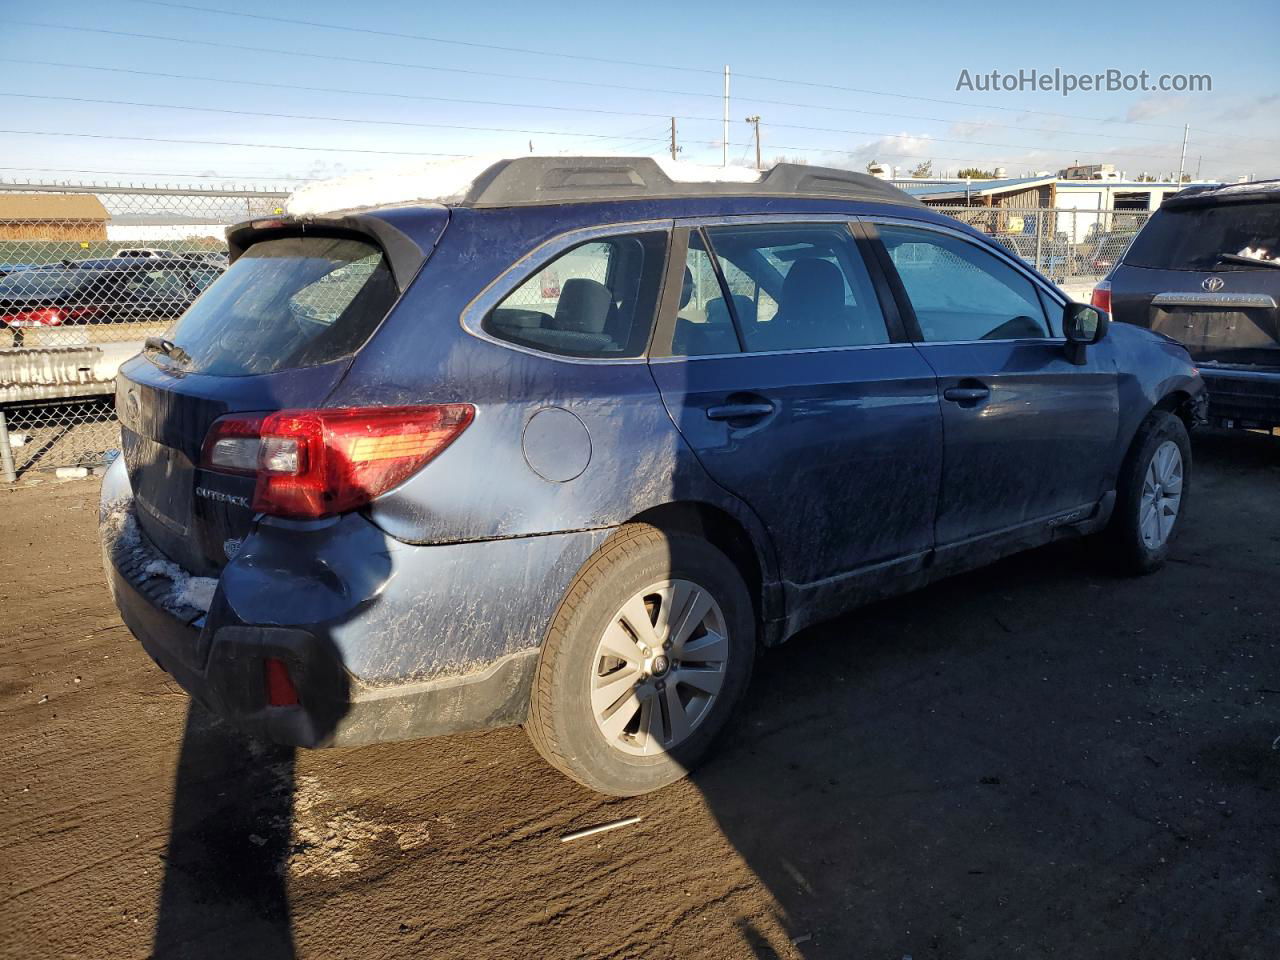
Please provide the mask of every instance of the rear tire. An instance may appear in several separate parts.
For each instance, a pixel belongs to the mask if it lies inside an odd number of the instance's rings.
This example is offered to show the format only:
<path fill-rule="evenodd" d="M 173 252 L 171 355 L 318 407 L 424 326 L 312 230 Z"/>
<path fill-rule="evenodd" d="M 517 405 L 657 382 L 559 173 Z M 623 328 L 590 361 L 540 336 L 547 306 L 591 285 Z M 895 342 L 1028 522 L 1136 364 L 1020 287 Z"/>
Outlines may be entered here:
<path fill-rule="evenodd" d="M 699 763 L 725 725 L 747 688 L 755 652 L 755 615 L 749 592 L 735 565 L 711 543 L 685 532 L 666 532 L 644 523 L 624 526 L 590 560 L 571 585 L 549 629 L 536 673 L 526 731 L 538 752 L 554 767 L 588 788 L 617 797 L 651 792 L 682 778 Z"/>
<path fill-rule="evenodd" d="M 1152 412 L 1138 430 L 1118 477 L 1116 508 L 1106 533 L 1112 558 L 1120 574 L 1145 575 L 1160 569 L 1168 557 L 1170 544 L 1177 534 L 1185 517 L 1190 487 L 1192 461 L 1189 435 L 1183 422 L 1173 414 L 1158 410 Z"/>

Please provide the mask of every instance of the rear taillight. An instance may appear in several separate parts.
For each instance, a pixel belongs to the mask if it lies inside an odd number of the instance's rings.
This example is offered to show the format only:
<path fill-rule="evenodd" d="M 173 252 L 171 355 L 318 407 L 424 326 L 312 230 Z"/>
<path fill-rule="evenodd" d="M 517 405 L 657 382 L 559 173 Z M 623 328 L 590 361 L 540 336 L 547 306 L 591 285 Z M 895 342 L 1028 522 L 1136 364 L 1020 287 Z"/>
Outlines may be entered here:
<path fill-rule="evenodd" d="M 66 315 L 59 307 L 46 307 L 30 310 L 20 311 L 0 317 L 0 321 L 11 327 L 20 328 L 51 326 L 58 326 L 62 324 Z"/>
<path fill-rule="evenodd" d="M 1112 310 L 1111 285 L 1108 281 L 1101 281 L 1094 287 L 1091 297 L 1091 305 L 1096 307 L 1110 314 Z"/>
<path fill-rule="evenodd" d="M 252 509 L 276 516 L 311 519 L 344 513 L 359 507 L 409 478 L 445 449 L 471 423 L 475 412 L 471 404 L 444 404 L 427 406 L 285 410 L 262 417 L 225 417 L 215 422 L 203 446 L 202 466 L 215 471 L 257 476 Z"/>

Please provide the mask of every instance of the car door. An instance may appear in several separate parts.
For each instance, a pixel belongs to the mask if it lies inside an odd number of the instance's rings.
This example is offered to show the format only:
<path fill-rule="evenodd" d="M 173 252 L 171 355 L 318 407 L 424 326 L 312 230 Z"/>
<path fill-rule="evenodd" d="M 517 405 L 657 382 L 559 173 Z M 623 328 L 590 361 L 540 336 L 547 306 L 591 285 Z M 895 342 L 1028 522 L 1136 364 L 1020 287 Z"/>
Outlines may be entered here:
<path fill-rule="evenodd" d="M 1053 525 L 1085 519 L 1105 493 L 1119 421 L 1117 372 L 1110 350 L 1090 347 L 1081 366 L 1069 361 L 1061 334 L 1061 300 L 1017 262 L 963 232 L 921 222 L 884 220 L 865 224 L 890 274 L 908 328 L 918 341 L 918 350 L 937 375 L 944 427 L 945 451 L 935 530 L 940 562 L 946 562 L 948 546 L 967 551 L 975 538 L 1008 537 L 1023 543 L 1046 538 Z"/>
<path fill-rule="evenodd" d="M 941 463 L 941 420 L 932 371 L 904 335 L 884 277 L 871 269 L 847 222 L 752 222 L 716 223 L 677 232 L 669 283 L 681 283 L 680 309 L 661 324 L 650 365 L 670 415 L 710 476 L 754 509 L 772 535 L 793 624 L 815 620 L 860 597 L 851 587 L 860 575 L 868 593 L 879 593 L 884 582 L 919 569 L 932 545 L 932 529 Z"/>

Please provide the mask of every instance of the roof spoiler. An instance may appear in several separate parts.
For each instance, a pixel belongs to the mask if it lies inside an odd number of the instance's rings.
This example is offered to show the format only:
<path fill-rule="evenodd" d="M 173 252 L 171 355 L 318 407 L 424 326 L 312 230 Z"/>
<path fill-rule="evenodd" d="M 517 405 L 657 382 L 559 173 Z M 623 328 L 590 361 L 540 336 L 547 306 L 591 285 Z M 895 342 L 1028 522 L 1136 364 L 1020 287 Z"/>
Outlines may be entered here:
<path fill-rule="evenodd" d="M 226 229 L 229 262 L 234 263 L 251 245 L 270 239 L 293 236 L 343 237 L 375 242 L 384 253 L 398 290 L 403 293 L 430 254 L 430 248 L 424 249 L 415 240 L 382 217 L 369 214 L 345 214 L 332 216 L 296 216 L 282 215 L 259 218 L 234 225 Z"/>

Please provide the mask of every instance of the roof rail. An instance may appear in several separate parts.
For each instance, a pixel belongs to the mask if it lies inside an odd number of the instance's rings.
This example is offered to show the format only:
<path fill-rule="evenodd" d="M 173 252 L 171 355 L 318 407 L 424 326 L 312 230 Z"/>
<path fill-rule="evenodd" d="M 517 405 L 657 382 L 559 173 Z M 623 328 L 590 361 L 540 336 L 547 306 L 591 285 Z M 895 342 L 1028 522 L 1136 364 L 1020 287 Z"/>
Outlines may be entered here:
<path fill-rule="evenodd" d="M 604 200 L 705 197 L 710 196 L 786 196 L 883 202 L 920 207 L 924 204 L 885 181 L 867 175 L 846 170 L 791 163 L 778 163 L 757 181 L 748 182 L 724 180 L 688 181 L 674 179 L 651 157 L 527 157 L 498 161 L 477 177 L 458 205 L 482 208 Z"/>

